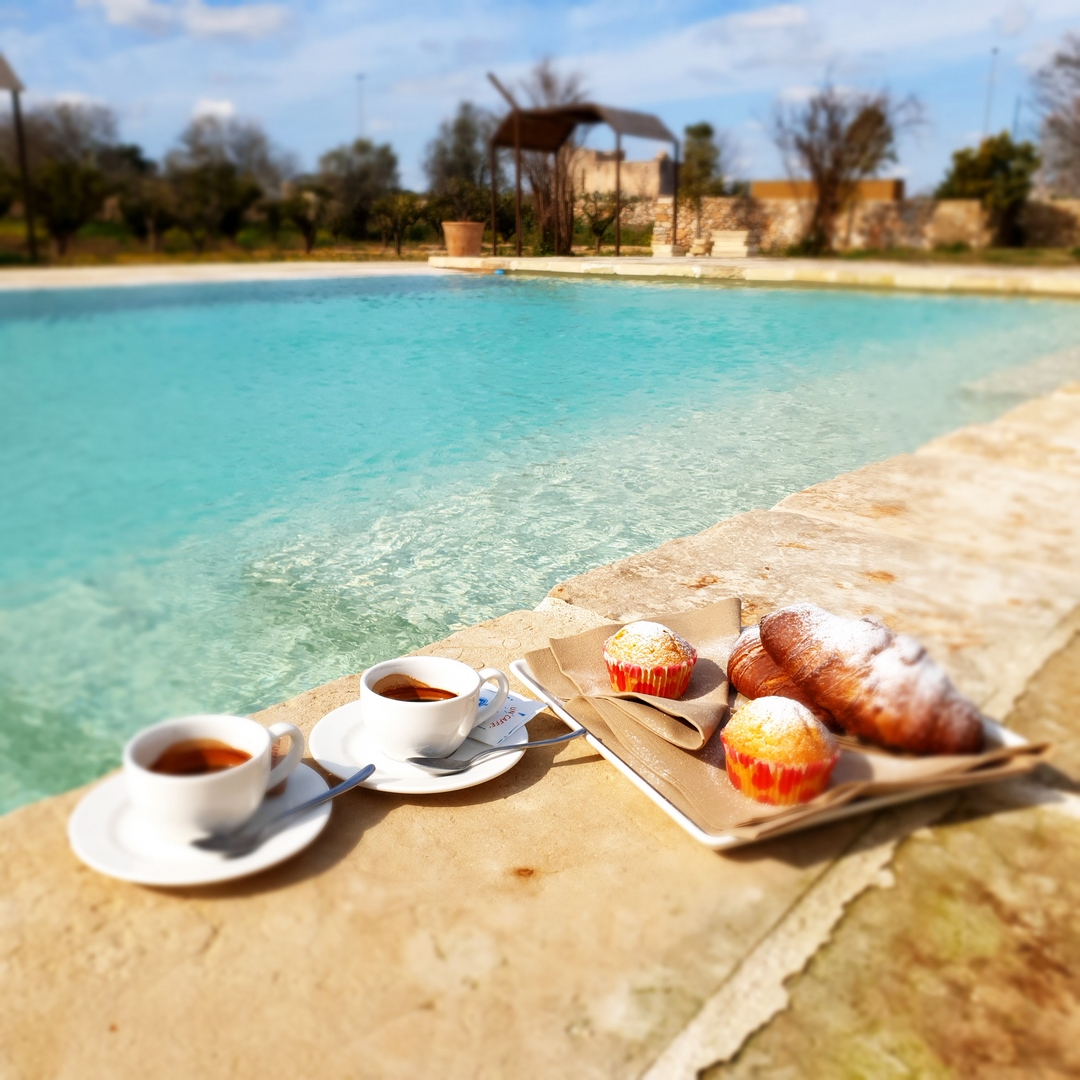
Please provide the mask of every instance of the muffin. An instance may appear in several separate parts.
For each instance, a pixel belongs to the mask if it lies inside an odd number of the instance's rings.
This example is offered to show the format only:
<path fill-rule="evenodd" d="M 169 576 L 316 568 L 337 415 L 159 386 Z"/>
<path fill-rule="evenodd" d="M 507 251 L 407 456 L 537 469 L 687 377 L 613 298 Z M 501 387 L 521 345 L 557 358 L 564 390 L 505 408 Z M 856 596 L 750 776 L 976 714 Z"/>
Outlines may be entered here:
<path fill-rule="evenodd" d="M 787 805 L 809 801 L 826 789 L 840 752 L 835 736 L 803 705 L 789 698 L 772 696 L 759 698 L 745 705 L 734 714 L 722 731 L 721 738 L 725 749 L 727 773 L 733 786 L 747 796 L 766 804 Z"/>
<path fill-rule="evenodd" d="M 686 692 L 697 657 L 697 650 L 678 634 L 663 625 L 647 621 L 638 621 L 625 626 L 604 642 L 603 653 L 613 690 L 645 694 L 674 699 L 682 696 Z"/>

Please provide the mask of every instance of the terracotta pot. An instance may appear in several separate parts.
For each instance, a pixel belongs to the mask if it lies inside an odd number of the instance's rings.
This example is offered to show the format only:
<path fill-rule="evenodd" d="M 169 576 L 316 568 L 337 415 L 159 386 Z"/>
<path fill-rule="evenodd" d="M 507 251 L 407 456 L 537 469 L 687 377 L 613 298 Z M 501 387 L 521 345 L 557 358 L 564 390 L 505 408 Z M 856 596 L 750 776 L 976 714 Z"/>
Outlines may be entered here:
<path fill-rule="evenodd" d="M 458 222 L 444 221 L 442 224 L 448 256 L 453 257 L 479 257 L 482 252 L 482 240 L 485 227 L 483 223 L 469 222 Z"/>

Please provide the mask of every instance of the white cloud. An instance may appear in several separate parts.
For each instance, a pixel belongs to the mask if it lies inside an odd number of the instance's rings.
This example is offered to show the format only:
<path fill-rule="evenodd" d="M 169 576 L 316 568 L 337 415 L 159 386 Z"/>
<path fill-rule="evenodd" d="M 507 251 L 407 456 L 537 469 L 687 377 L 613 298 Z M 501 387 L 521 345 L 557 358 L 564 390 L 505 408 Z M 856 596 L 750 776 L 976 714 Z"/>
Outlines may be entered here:
<path fill-rule="evenodd" d="M 225 7 L 209 6 L 202 0 L 76 0 L 80 8 L 100 8 L 109 24 L 130 28 L 151 34 L 186 33 L 194 37 L 255 40 L 269 36 L 283 27 L 287 19 L 287 10 L 283 5 L 275 3 L 259 3 Z"/>
<path fill-rule="evenodd" d="M 150 0 L 78 0 L 78 6 L 83 9 L 100 7 L 109 23 L 113 25 L 131 28 L 150 33 L 165 33 L 176 28 L 176 10 L 170 6 Z"/>
<path fill-rule="evenodd" d="M 224 99 L 213 99 L 203 98 L 197 101 L 192 113 L 194 118 L 213 117 L 222 120 L 230 119 L 236 115 L 236 107 L 232 101 Z"/>
<path fill-rule="evenodd" d="M 1057 38 L 1045 38 L 1036 42 L 1018 57 L 1018 63 L 1025 72 L 1030 75 L 1047 65 L 1061 48 L 1061 41 Z"/>
<path fill-rule="evenodd" d="M 179 11 L 184 29 L 195 36 L 212 38 L 227 37 L 253 40 L 270 36 L 285 25 L 288 13 L 282 4 L 263 3 L 229 7 L 211 7 L 199 0 L 189 0 Z"/>
<path fill-rule="evenodd" d="M 102 99 L 80 92 L 62 92 L 52 96 L 50 100 L 60 105 L 81 106 L 107 106 L 109 103 Z"/>
<path fill-rule="evenodd" d="M 810 23 L 810 15 L 806 8 L 798 5 L 782 4 L 757 10 L 732 14 L 723 21 L 734 31 L 774 31 L 780 29 L 805 26 Z"/>
<path fill-rule="evenodd" d="M 1001 31 L 1006 37 L 1014 37 L 1023 33 L 1032 22 L 1032 12 L 1028 5 L 1021 0 L 1011 0 L 1006 5 L 1001 17 L 1000 23 Z"/>

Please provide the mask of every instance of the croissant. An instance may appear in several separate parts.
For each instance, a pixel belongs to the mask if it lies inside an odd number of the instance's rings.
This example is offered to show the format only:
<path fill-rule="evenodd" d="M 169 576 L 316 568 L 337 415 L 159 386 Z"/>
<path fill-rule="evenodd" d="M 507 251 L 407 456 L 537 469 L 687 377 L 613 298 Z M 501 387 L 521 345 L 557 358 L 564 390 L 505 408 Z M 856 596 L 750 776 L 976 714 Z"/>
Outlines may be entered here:
<path fill-rule="evenodd" d="M 754 699 L 771 696 L 785 697 L 797 701 L 811 710 L 818 718 L 834 729 L 839 727 L 830 714 L 815 704 L 810 698 L 772 659 L 761 644 L 759 626 L 751 626 L 742 632 L 728 660 L 728 680 L 738 691 L 748 698 Z"/>
<path fill-rule="evenodd" d="M 983 726 L 978 708 L 959 693 L 946 674 L 914 638 L 896 634 L 877 620 L 842 618 L 811 604 L 799 604 L 773 612 L 760 621 L 760 640 L 765 650 L 783 672 L 818 706 L 829 711 L 845 730 L 884 747 L 920 754 L 976 753 L 983 747 Z"/>

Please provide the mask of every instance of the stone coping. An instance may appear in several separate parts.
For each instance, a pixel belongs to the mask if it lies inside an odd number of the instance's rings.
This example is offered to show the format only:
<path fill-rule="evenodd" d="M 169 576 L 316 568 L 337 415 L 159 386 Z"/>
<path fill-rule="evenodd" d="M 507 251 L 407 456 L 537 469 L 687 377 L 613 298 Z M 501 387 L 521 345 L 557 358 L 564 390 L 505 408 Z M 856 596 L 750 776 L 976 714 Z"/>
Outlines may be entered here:
<path fill-rule="evenodd" d="M 576 257 L 572 258 L 456 258 L 433 256 L 425 263 L 377 261 L 155 264 L 87 267 L 48 267 L 0 270 L 0 292 L 54 289 L 316 280 L 365 277 L 434 275 L 451 271 L 493 272 L 496 268 L 515 273 L 702 280 L 746 284 L 786 284 L 1066 297 L 1080 297 L 1080 270 L 974 266 L 970 267 L 917 266 L 887 262 L 761 258 Z"/>
<path fill-rule="evenodd" d="M 920 265 L 874 261 L 856 262 L 838 259 L 670 257 L 629 256 L 623 257 L 499 257 L 457 258 L 431 256 L 428 264 L 441 269 L 492 273 L 497 269 L 514 273 L 642 278 L 674 278 L 746 284 L 792 284 L 920 291 L 1080 297 L 1080 269 Z"/>
<path fill-rule="evenodd" d="M 79 864 L 67 847 L 64 823 L 82 793 L 75 791 L 16 810 L 0 822 L 0 1076 L 143 1077 L 152 1061 L 154 1076 L 293 1076 L 302 1060 L 327 1077 L 686 1077 L 730 1057 L 788 1001 L 784 983 L 814 956 L 856 896 L 886 882 L 896 845 L 956 807 L 958 796 L 927 800 L 722 855 L 697 845 L 585 744 L 531 751 L 506 775 L 478 789 L 424 799 L 357 791 L 338 801 L 323 837 L 293 861 L 245 881 L 202 889 L 146 889 L 103 878 Z M 748 622 L 786 601 L 809 598 L 845 614 L 873 613 L 921 637 L 963 688 L 994 715 L 1005 716 L 1033 676 L 1080 627 L 1080 392 L 1079 383 L 903 455 L 814 486 L 767 511 L 749 513 L 558 585 L 537 610 L 512 612 L 420 650 L 501 668 L 546 639 L 635 614 L 692 607 L 733 592 L 744 597 Z M 359 694 L 353 674 L 257 714 L 264 724 L 288 718 L 307 732 L 324 713 Z M 535 739 L 562 729 L 543 713 L 530 728 Z"/>
<path fill-rule="evenodd" d="M 253 282 L 294 281 L 387 276 L 435 276 L 445 272 L 424 262 L 341 261 L 312 261 L 229 263 L 143 264 L 118 266 L 70 267 L 41 267 L 0 270 L 0 291 L 32 291 L 46 289 L 69 289 Z"/>

